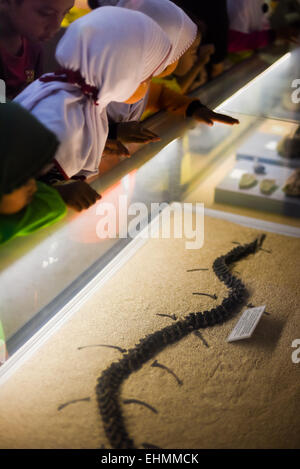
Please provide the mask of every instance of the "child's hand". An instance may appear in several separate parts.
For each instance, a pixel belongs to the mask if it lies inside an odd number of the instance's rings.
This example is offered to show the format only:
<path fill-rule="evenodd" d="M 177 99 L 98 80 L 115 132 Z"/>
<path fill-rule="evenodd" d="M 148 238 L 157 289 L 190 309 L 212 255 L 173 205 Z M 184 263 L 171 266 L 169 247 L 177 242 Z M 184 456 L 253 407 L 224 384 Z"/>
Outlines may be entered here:
<path fill-rule="evenodd" d="M 221 63 L 212 64 L 211 74 L 211 78 L 215 78 L 222 74 L 224 71 L 224 62 L 219 62 Z"/>
<path fill-rule="evenodd" d="M 229 116 L 217 113 L 213 111 L 206 107 L 201 107 L 195 111 L 192 116 L 195 119 L 199 122 L 205 123 L 206 124 L 210 126 L 214 126 L 214 122 L 217 122 L 229 125 L 239 124 L 239 120 L 236 119 Z"/>
<path fill-rule="evenodd" d="M 96 201 L 101 199 L 101 195 L 100 195 L 91 187 L 86 183 L 82 181 L 77 181 L 67 184 L 63 184 L 54 186 L 58 191 L 63 199 L 67 205 L 77 211 L 80 211 L 88 208 L 93 205 Z"/>
<path fill-rule="evenodd" d="M 142 143 L 147 144 L 147 143 L 160 141 L 160 137 L 156 134 L 143 126 L 143 124 L 137 121 L 132 121 L 128 122 L 123 122 L 118 124 L 117 129 L 117 136 L 120 141 L 124 143 Z"/>
<path fill-rule="evenodd" d="M 116 156 L 121 160 L 128 158 L 131 156 L 127 148 L 118 140 L 114 140 L 108 139 L 106 142 L 106 144 L 103 152 L 102 157 L 107 158 L 114 157 Z"/>

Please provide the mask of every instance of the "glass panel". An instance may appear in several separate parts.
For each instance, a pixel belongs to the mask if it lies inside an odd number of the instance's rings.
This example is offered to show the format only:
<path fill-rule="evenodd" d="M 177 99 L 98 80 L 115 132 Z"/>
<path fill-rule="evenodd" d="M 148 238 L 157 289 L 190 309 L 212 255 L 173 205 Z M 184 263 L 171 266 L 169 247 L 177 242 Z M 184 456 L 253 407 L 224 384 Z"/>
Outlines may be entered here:
<path fill-rule="evenodd" d="M 215 153 L 219 156 L 208 167 L 205 175 L 186 196 L 185 201 L 190 202 L 203 202 L 205 206 L 214 209 L 286 224 L 300 227 L 300 192 L 298 197 L 287 195 L 283 189 L 291 175 L 295 174 L 300 165 L 299 139 L 295 138 L 298 130 L 298 125 L 290 122 L 257 118 L 238 114 L 241 123 L 239 129 L 231 130 L 231 140 L 229 137 L 215 146 L 211 153 Z M 298 152 L 296 157 L 290 153 L 292 139 L 297 140 L 298 144 Z M 194 137 L 193 133 L 189 133 L 189 148 L 198 151 L 193 142 Z M 242 180 L 243 174 L 248 174 L 248 181 Z M 200 151 L 197 155 L 204 161 Z"/>
<path fill-rule="evenodd" d="M 295 122 L 300 122 L 300 47 L 285 55 L 262 74 L 253 80 L 244 88 L 238 92 L 221 105 L 219 109 L 228 112 L 235 112 L 260 117 L 266 117 Z"/>
<path fill-rule="evenodd" d="M 26 238 L 16 239 L 1 248 L 0 274 L 1 296 L 0 319 L 10 355 L 16 350 L 52 317 L 112 260 L 132 239 L 126 237 L 127 213 L 128 206 L 136 202 L 142 202 L 149 208 L 151 203 L 180 201 L 193 202 L 202 202 L 208 207 L 300 227 L 298 198 L 289 201 L 281 190 L 292 170 L 298 166 L 299 158 L 290 159 L 280 156 L 278 148 L 284 137 L 294 134 L 297 128 L 292 119 L 273 120 L 262 118 L 261 104 L 253 96 L 269 96 L 264 105 L 266 110 L 273 109 L 271 95 L 278 100 L 282 89 L 279 84 L 273 93 L 273 83 L 280 84 L 291 69 L 290 61 L 295 64 L 294 54 L 285 56 L 265 73 L 224 103 L 221 110 L 240 118 L 240 125 L 232 127 L 216 124 L 212 128 L 187 120 L 178 124 L 178 118 L 169 118 L 168 124 L 171 137 L 181 136 L 159 151 L 164 143 L 148 146 L 132 159 L 118 167 L 112 178 L 115 182 L 107 190 L 103 190 L 104 183 L 101 177 L 91 185 L 102 194 L 102 201 L 79 215 L 71 211 L 63 221 Z M 115 209 L 116 239 L 107 239 L 100 231 L 105 203 L 112 204 Z M 264 164 L 266 174 L 256 174 L 256 185 L 249 189 L 239 189 L 238 184 L 244 171 L 252 173 L 256 164 Z M 270 196 L 262 194 L 259 188 L 261 179 L 275 179 L 277 188 Z M 213 88 L 213 95 L 220 96 L 224 90 L 223 77 Z M 167 141 L 167 127 L 158 116 L 159 129 L 164 136 L 163 142 Z M 259 81 L 266 82 L 266 77 L 272 85 L 268 93 L 258 86 Z M 248 112 L 249 104 L 260 113 Z M 149 219 L 141 217 L 141 228 Z M 125 238 L 117 238 L 121 229 L 125 234 Z M 235 111 L 231 112 L 233 102 L 236 106 Z M 147 150 L 152 158 L 145 156 Z M 157 127 L 150 127 L 154 131 L 158 131 Z"/>

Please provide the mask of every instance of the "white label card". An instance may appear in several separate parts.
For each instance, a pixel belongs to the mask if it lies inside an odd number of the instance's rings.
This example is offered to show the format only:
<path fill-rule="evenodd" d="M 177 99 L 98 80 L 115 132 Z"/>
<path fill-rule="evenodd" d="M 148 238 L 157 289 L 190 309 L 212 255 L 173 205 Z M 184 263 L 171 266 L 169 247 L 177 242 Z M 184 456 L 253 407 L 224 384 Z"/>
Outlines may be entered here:
<path fill-rule="evenodd" d="M 251 337 L 261 317 L 265 310 L 266 306 L 255 307 L 245 310 L 241 317 L 228 337 L 226 342 L 230 342 L 239 340 L 249 338 Z"/>

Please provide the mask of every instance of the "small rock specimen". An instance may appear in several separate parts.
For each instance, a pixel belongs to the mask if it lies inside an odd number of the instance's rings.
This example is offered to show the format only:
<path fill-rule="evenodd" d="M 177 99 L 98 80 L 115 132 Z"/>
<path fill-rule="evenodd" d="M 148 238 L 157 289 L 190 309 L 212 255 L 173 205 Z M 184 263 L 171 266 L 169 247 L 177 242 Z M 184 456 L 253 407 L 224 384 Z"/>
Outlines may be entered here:
<path fill-rule="evenodd" d="M 286 182 L 285 185 L 282 190 L 284 191 L 286 195 L 295 197 L 299 197 L 300 195 L 300 168 L 299 168 L 293 172 Z"/>
<path fill-rule="evenodd" d="M 278 187 L 276 184 L 276 180 L 274 179 L 265 179 L 260 182 L 260 191 L 265 195 L 272 195 Z"/>
<path fill-rule="evenodd" d="M 300 125 L 298 128 L 288 135 L 279 141 L 277 148 L 278 154 L 284 158 L 292 159 L 296 158 L 300 158 Z"/>
<path fill-rule="evenodd" d="M 239 188 L 242 189 L 248 189 L 254 187 L 257 183 L 257 181 L 255 175 L 250 173 L 246 173 L 244 174 L 243 174 L 239 182 Z"/>

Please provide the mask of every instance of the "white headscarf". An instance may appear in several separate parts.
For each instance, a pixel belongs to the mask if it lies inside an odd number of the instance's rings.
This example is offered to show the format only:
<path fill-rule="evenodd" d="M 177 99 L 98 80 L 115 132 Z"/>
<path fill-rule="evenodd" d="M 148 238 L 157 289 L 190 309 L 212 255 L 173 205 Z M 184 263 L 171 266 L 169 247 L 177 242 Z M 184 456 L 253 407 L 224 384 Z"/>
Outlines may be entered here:
<path fill-rule="evenodd" d="M 167 35 L 172 45 L 172 50 L 167 62 L 166 66 L 170 65 L 178 60 L 189 48 L 196 39 L 198 29 L 196 25 L 186 14 L 183 10 L 169 0 L 119 0 L 117 6 L 141 12 L 152 18 L 162 29 Z M 146 97 L 138 103 L 133 105 L 111 103 L 108 108 L 109 119 L 115 122 L 127 121 L 140 119 L 146 107 L 147 97 Z"/>
<path fill-rule="evenodd" d="M 198 29 L 196 25 L 182 9 L 172 2 L 168 0 L 119 0 L 117 6 L 141 12 L 153 19 L 162 29 L 167 35 L 172 45 L 172 50 L 167 62 L 167 66 L 177 61 L 189 48 L 195 40 L 197 35 Z"/>
<path fill-rule="evenodd" d="M 166 66 L 166 62 L 171 49 L 170 41 L 158 25 L 146 15 L 116 7 L 105 7 L 95 10 L 70 25 L 57 47 L 56 56 L 58 63 L 64 68 L 80 72 L 87 84 L 98 89 L 97 107 L 90 98 L 83 95 L 80 85 L 53 81 L 47 83 L 37 80 L 23 91 L 15 100 L 34 114 L 42 123 L 56 134 L 61 143 L 55 158 L 68 177 L 78 174 L 90 175 L 97 172 L 108 133 L 106 107 L 112 100 L 122 102 L 128 99 L 135 91 L 139 84 L 158 71 L 162 71 Z"/>
<path fill-rule="evenodd" d="M 261 31 L 270 28 L 269 18 L 271 13 L 270 0 L 227 0 L 227 5 L 231 30 L 233 30 L 248 34 L 257 31 Z M 268 11 L 264 12 L 264 5 L 268 5 Z"/>

